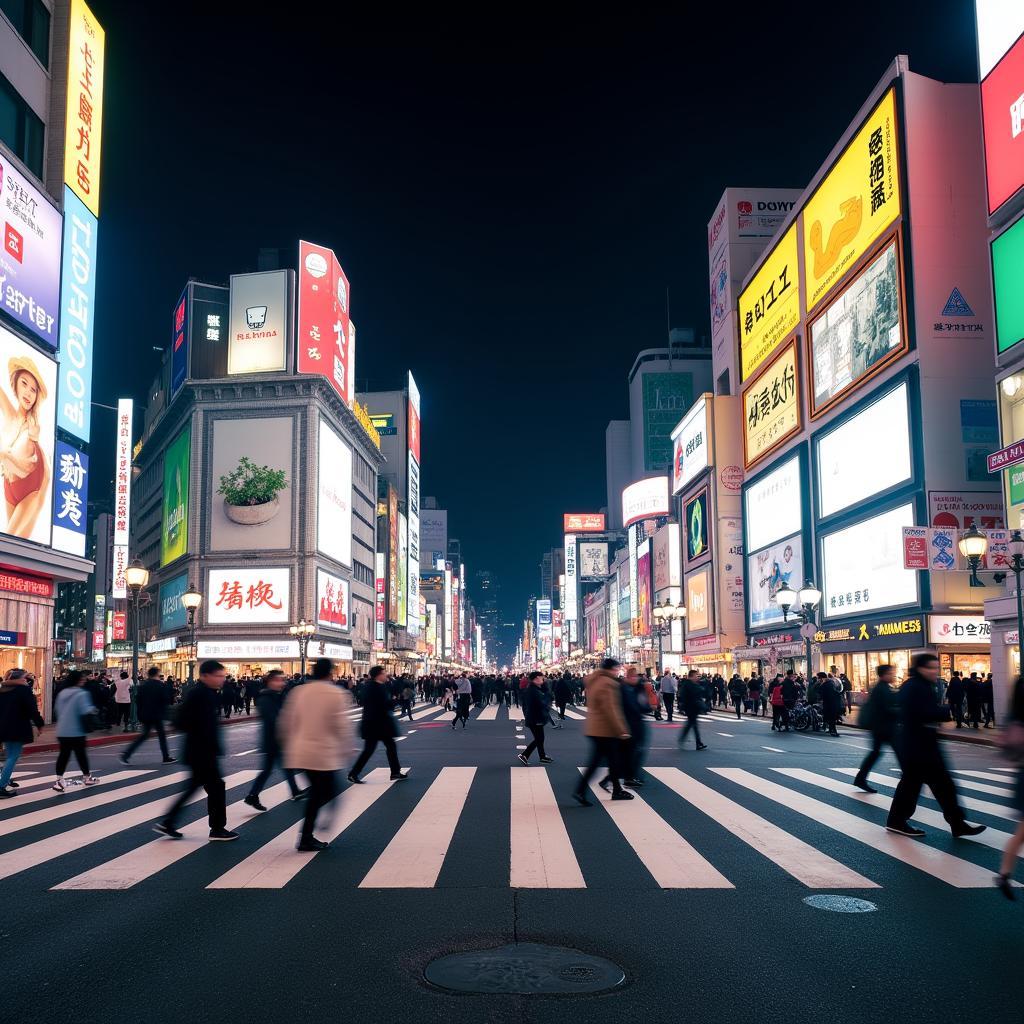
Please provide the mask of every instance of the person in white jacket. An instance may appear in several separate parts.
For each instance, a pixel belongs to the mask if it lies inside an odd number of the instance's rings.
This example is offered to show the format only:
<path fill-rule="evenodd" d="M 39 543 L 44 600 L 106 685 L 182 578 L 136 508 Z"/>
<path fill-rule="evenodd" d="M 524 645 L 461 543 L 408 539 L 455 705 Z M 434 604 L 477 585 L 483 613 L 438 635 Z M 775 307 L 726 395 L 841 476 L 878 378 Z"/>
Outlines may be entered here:
<path fill-rule="evenodd" d="M 314 833 L 318 812 L 335 798 L 339 791 L 337 773 L 349 758 L 352 746 L 352 728 L 346 712 L 351 709 L 351 699 L 347 690 L 334 684 L 332 680 L 332 665 L 329 659 L 322 658 L 315 661 L 311 679 L 287 692 L 278 720 L 278 731 L 284 754 L 285 769 L 304 771 L 310 782 L 305 816 L 297 846 L 298 851 L 311 852 L 325 849 L 328 844 L 315 838 Z"/>

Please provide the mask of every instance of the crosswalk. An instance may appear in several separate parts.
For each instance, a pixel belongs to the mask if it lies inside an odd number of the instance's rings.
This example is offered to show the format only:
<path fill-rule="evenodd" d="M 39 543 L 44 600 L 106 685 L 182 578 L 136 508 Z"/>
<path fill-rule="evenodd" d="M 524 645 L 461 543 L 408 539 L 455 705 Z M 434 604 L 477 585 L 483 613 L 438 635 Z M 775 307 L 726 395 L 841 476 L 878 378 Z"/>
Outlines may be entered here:
<path fill-rule="evenodd" d="M 913 820 L 928 832 L 922 842 L 891 834 L 883 826 L 898 774 L 894 769 L 871 774 L 879 794 L 863 794 L 851 787 L 854 767 L 713 767 L 696 762 L 686 768 L 651 767 L 633 801 L 614 801 L 592 780 L 590 808 L 580 808 L 568 798 L 582 771 L 569 764 L 526 768 L 455 766 L 418 770 L 399 786 L 382 767 L 367 773 L 364 785 L 349 787 L 323 813 L 319 837 L 336 844 L 323 854 L 296 852 L 295 840 L 304 805 L 291 802 L 284 781 L 263 791 L 264 814 L 243 803 L 254 769 L 227 774 L 229 824 L 242 838 L 232 845 L 208 844 L 204 807 L 193 807 L 179 842 L 153 837 L 149 829 L 162 815 L 187 773 L 129 770 L 110 773 L 97 788 L 58 795 L 49 788 L 53 776 L 21 773 L 21 794 L 0 809 L 0 893 L 16 875 L 52 891 L 127 890 L 156 883 L 216 890 L 281 889 L 300 882 L 375 890 L 420 890 L 478 884 L 473 870 L 479 858 L 500 867 L 504 884 L 514 889 L 601 889 L 613 884 L 673 890 L 752 890 L 769 878 L 788 879 L 807 889 L 868 890 L 893 887 L 910 878 L 957 889 L 987 889 L 1018 816 L 1012 802 L 1014 775 L 998 770 L 957 772 L 963 806 L 989 830 L 969 840 L 954 840 L 927 790 Z M 967 795 L 967 784 L 974 783 L 986 799 Z"/>

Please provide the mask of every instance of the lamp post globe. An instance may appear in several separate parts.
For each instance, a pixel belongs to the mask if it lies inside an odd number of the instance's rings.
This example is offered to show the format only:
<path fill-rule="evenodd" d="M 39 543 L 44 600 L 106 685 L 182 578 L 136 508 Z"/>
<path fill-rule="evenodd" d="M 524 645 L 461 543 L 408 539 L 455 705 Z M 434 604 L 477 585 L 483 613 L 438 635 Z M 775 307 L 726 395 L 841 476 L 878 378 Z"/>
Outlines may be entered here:
<path fill-rule="evenodd" d="M 192 683 L 194 679 L 194 671 L 196 656 L 196 613 L 203 600 L 202 594 L 194 587 L 190 585 L 181 598 L 181 602 L 187 611 L 187 626 L 189 633 L 189 655 L 188 682 Z"/>
<path fill-rule="evenodd" d="M 140 606 L 141 593 L 148 584 L 150 573 L 136 556 L 125 570 L 124 574 L 126 586 L 129 591 L 133 616 L 132 677 L 130 714 L 132 729 L 137 725 L 137 708 L 136 699 L 139 680 Z"/>

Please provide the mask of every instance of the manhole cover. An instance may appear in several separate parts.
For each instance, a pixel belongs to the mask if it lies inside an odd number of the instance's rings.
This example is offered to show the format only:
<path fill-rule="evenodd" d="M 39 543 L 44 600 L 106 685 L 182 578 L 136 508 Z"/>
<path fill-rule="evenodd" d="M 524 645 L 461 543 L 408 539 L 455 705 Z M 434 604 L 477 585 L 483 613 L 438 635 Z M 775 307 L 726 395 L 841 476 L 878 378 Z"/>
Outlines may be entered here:
<path fill-rule="evenodd" d="M 876 905 L 868 901 L 856 898 L 837 895 L 828 895 L 823 894 L 805 897 L 803 902 L 813 908 L 842 913 L 863 913 L 872 912 L 878 909 Z"/>
<path fill-rule="evenodd" d="M 477 993 L 542 994 L 595 993 L 620 985 L 625 979 L 625 972 L 611 961 L 570 949 L 530 943 L 519 943 L 491 949 L 447 955 L 432 962 L 425 969 L 425 979 L 433 985 L 453 991 Z"/>

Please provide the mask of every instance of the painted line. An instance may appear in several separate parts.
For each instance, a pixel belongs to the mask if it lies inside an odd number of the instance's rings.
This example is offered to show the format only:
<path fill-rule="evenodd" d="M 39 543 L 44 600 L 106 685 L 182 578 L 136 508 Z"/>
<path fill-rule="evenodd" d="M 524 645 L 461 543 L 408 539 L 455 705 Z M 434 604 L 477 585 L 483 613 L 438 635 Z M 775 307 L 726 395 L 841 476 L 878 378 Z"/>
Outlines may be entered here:
<path fill-rule="evenodd" d="M 659 886 L 664 889 L 733 889 L 733 885 L 706 860 L 636 793 L 631 801 L 614 801 L 601 790 L 596 779 L 591 782 L 591 790 Z"/>
<path fill-rule="evenodd" d="M 727 768 L 710 768 L 713 772 L 878 851 L 956 887 L 963 888 L 989 888 L 992 884 L 992 871 L 927 846 L 919 841 L 887 832 L 885 828 L 791 789 L 758 777 L 741 769 Z"/>
<path fill-rule="evenodd" d="M 727 733 L 723 732 L 717 732 L 717 736 L 718 735 L 730 738 L 734 738 L 734 734 Z"/>
<path fill-rule="evenodd" d="M 983 771 L 959 769 L 953 768 L 952 771 L 959 775 L 1003 783 L 1008 783 L 1012 780 L 1003 775 L 996 774 L 996 771 Z"/>
<path fill-rule="evenodd" d="M 511 807 L 510 886 L 514 888 L 586 888 L 585 882 L 563 821 L 547 772 L 542 768 L 511 768 Z"/>
<path fill-rule="evenodd" d="M 38 772 L 28 771 L 14 771 L 11 777 L 14 779 L 19 779 L 36 775 L 38 774 Z"/>
<path fill-rule="evenodd" d="M 315 857 L 316 853 L 296 851 L 295 827 L 293 823 L 288 828 L 208 885 L 207 889 L 280 889 Z M 324 814 L 325 823 L 319 833 L 319 838 L 329 842 L 337 838 L 383 795 L 391 786 L 388 768 L 375 768 L 365 776 L 363 785 L 349 787 L 326 808 Z"/>
<path fill-rule="evenodd" d="M 82 790 L 82 796 L 68 800 L 68 794 L 60 794 L 50 791 L 39 796 L 49 796 L 52 801 L 51 806 L 0 820 L 0 837 L 18 831 L 112 803 L 130 797 L 142 794 L 181 781 L 190 775 L 187 771 L 165 776 L 159 776 L 137 784 L 113 789 L 103 789 L 97 792 L 97 787 Z M 116 773 L 106 777 L 110 781 L 118 781 L 122 778 L 152 773 L 143 771 Z M 25 802 L 35 801 L 38 797 L 29 797 Z"/>
<path fill-rule="evenodd" d="M 380 856 L 360 883 L 360 888 L 431 888 L 435 885 L 476 772 L 476 767 L 444 767 Z"/>
<path fill-rule="evenodd" d="M 412 719 L 417 722 L 421 719 L 431 718 L 440 715 L 453 712 L 447 712 L 441 705 L 430 705 L 413 712 Z"/>
<path fill-rule="evenodd" d="M 525 751 L 528 745 L 524 744 L 520 744 L 522 745 L 516 745 L 516 749 L 520 751 Z"/>
<path fill-rule="evenodd" d="M 175 841 L 159 838 L 57 885 L 51 888 L 57 890 L 122 890 L 130 888 L 193 853 L 207 846 L 209 826 L 205 817 L 180 828 L 185 839 Z M 227 806 L 228 821 L 235 828 L 246 824 L 261 813 L 247 806 L 243 799 Z M 287 800 L 290 794 L 287 782 L 282 782 L 261 793 L 261 801 L 269 810 Z M 238 815 L 246 815 L 240 823 L 233 820 Z"/>
<path fill-rule="evenodd" d="M 786 752 L 782 749 L 769 746 L 764 746 L 761 748 L 769 751 L 779 753 L 784 753 Z"/>
<path fill-rule="evenodd" d="M 0 855 L 0 879 L 4 878 L 72 852 L 153 819 L 165 812 L 168 806 L 167 796 L 100 819 Z M 246 783 L 257 775 L 256 771 L 247 770 L 225 777 L 226 789 Z M 189 800 L 190 804 L 206 799 L 205 793 L 199 792 Z"/>
<path fill-rule="evenodd" d="M 846 782 L 800 769 L 773 769 L 805 782 L 852 799 L 858 803 L 867 805 L 888 811 L 892 801 L 890 796 L 879 794 L 867 794 L 852 788 Z M 1011 835 L 987 826 L 986 831 L 977 836 L 967 836 L 962 839 L 1002 851 Z M 918 806 L 911 820 L 942 830 L 948 831 L 949 827 L 941 813 L 932 809 Z M 1018 855 L 1024 858 L 1024 848 Z"/>
<path fill-rule="evenodd" d="M 958 801 L 963 809 L 970 810 L 1013 821 L 1017 821 L 1020 817 L 1019 813 L 1003 805 L 958 794 Z M 873 772 L 868 775 L 869 782 L 883 788 L 894 789 L 898 786 L 898 781 L 888 776 Z M 832 770 L 850 777 L 855 777 L 858 769 L 846 768 L 833 768 Z M 928 787 L 924 787 L 922 791 L 928 798 L 934 800 L 934 796 Z"/>
<path fill-rule="evenodd" d="M 879 888 L 877 884 L 784 830 L 675 768 L 647 768 L 647 772 L 755 850 L 810 888 Z"/>
<path fill-rule="evenodd" d="M 395 737 L 395 741 L 398 742 L 403 741 L 408 737 L 404 735 L 403 736 L 399 736 Z"/>
<path fill-rule="evenodd" d="M 575 710 L 574 708 L 566 707 L 565 713 L 566 717 L 576 720 L 585 720 L 586 715 Z"/>
<path fill-rule="evenodd" d="M 409 729 L 407 735 L 411 735 L 415 733 L 418 729 Z"/>
<path fill-rule="evenodd" d="M 523 721 L 524 719 L 523 713 L 521 708 L 514 705 L 508 708 L 509 716 L 509 720 L 514 722 L 517 721 Z"/>
<path fill-rule="evenodd" d="M 484 721 L 488 721 L 495 720 L 499 709 L 497 705 L 487 705 L 477 716 L 477 720 Z"/>
<path fill-rule="evenodd" d="M 259 748 L 253 748 L 240 752 L 236 753 L 230 756 L 238 757 L 245 756 L 254 753 L 258 752 Z"/>
<path fill-rule="evenodd" d="M 5 809 L 15 810 L 28 804 L 49 800 L 58 801 L 64 803 L 78 795 L 92 792 L 92 789 L 79 785 L 62 795 L 49 789 L 58 776 L 50 775 L 35 778 L 22 783 L 18 791 L 19 795 L 8 804 Z M 102 777 L 102 782 L 123 781 L 131 778 L 153 774 L 153 770 L 140 769 L 117 772 Z M 47 786 L 46 792 L 36 792 L 26 795 L 26 790 Z M 73 781 L 82 777 L 65 775 L 65 782 Z"/>

